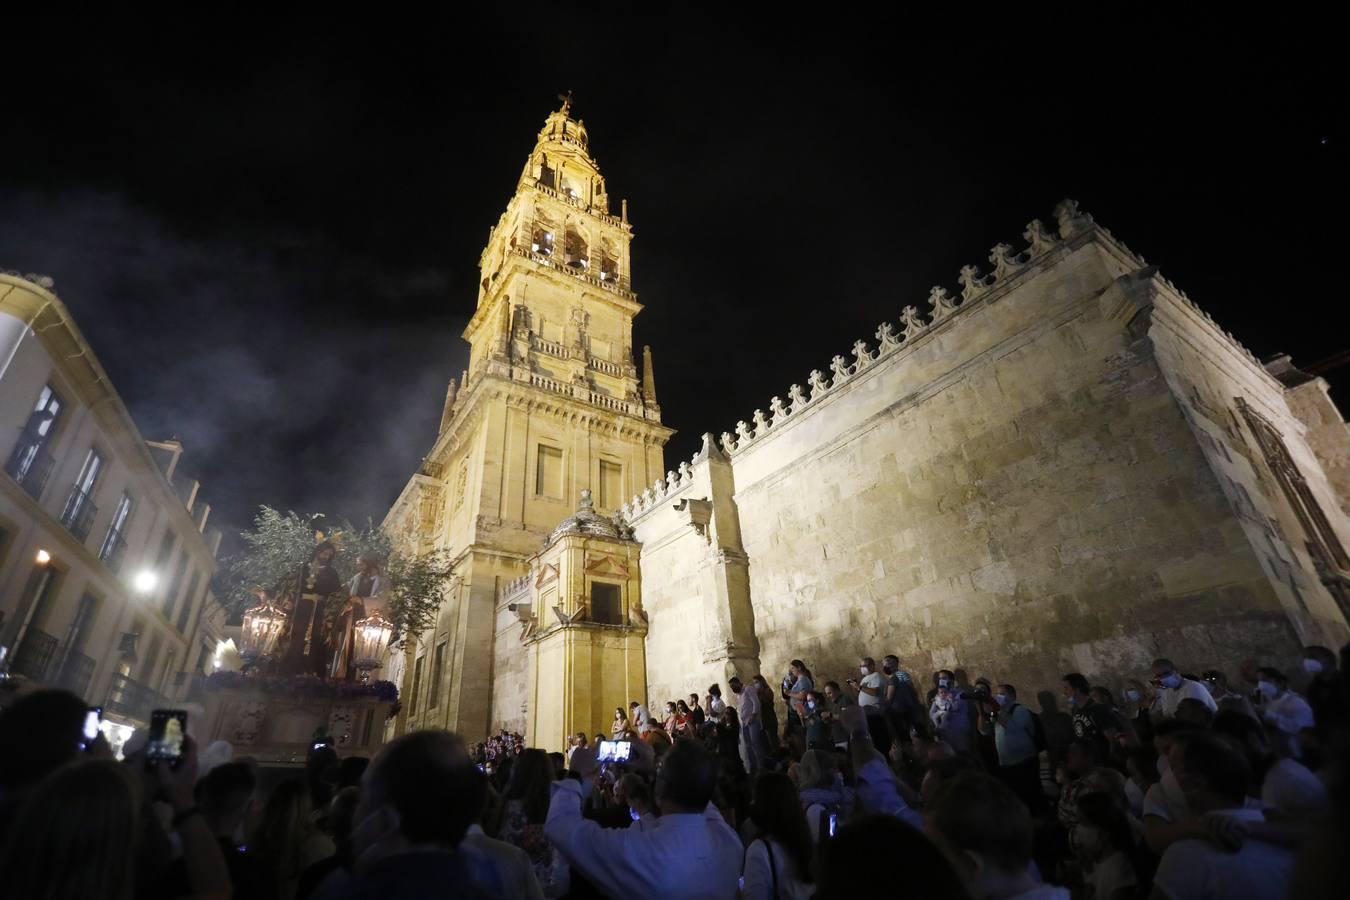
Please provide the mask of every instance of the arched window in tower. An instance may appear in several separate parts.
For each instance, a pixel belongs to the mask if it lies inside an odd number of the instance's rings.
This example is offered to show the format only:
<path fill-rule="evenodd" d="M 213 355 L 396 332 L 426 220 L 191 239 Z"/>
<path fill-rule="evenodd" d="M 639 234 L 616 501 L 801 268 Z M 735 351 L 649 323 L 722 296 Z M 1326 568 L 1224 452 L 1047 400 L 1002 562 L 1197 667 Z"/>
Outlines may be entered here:
<path fill-rule="evenodd" d="M 555 170 L 549 166 L 546 156 L 540 158 L 540 167 L 538 180 L 541 185 L 551 188 L 555 187 L 556 181 Z"/>
<path fill-rule="evenodd" d="M 618 260 L 612 244 L 607 240 L 602 240 L 599 250 L 599 269 L 598 276 L 602 281 L 613 282 L 618 281 Z"/>
<path fill-rule="evenodd" d="M 569 225 L 566 232 L 564 250 L 566 265 L 583 270 L 589 267 L 589 249 L 584 239 L 578 230 L 573 226 Z"/>
<path fill-rule="evenodd" d="M 532 242 L 531 247 L 532 251 L 547 256 L 552 256 L 554 244 L 554 234 L 551 224 L 541 218 L 535 225 L 532 232 Z"/>

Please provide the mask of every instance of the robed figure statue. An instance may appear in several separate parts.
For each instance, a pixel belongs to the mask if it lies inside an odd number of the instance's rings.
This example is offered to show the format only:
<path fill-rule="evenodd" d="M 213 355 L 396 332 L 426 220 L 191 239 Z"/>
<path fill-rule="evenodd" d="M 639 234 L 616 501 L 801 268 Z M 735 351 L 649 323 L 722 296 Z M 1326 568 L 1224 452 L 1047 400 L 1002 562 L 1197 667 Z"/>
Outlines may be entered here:
<path fill-rule="evenodd" d="M 309 558 L 284 585 L 282 607 L 287 613 L 287 621 L 277 641 L 282 650 L 279 669 L 282 674 L 312 673 L 324 678 L 328 675 L 327 620 L 330 603 L 342 587 L 339 575 L 332 564 L 337 551 L 332 543 L 325 541 L 315 547 Z"/>
<path fill-rule="evenodd" d="M 350 681 L 355 679 L 357 674 L 354 663 L 355 637 L 355 626 L 357 622 L 380 610 L 382 596 L 387 587 L 387 580 L 380 570 L 380 557 L 366 552 L 357 559 L 357 573 L 347 585 L 348 598 L 330 631 L 330 674 L 333 679 Z"/>

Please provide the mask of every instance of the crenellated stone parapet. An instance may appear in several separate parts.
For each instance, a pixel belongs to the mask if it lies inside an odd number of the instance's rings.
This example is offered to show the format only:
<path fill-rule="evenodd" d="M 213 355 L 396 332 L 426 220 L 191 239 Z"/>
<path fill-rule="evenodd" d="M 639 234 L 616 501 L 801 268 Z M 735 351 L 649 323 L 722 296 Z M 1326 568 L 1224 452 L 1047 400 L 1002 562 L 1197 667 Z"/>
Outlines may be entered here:
<path fill-rule="evenodd" d="M 654 480 L 653 485 L 634 497 L 620 508 L 620 516 L 626 521 L 631 523 L 638 517 L 656 507 L 666 500 L 682 493 L 694 482 L 694 467 L 707 458 L 713 439 L 711 434 L 705 434 L 702 447 L 690 460 L 681 462 L 677 468 L 667 472 L 665 476 Z"/>
<path fill-rule="evenodd" d="M 848 356 L 833 356 L 827 373 L 817 368 L 808 374 L 806 388 L 799 384 L 790 385 L 786 404 L 781 397 L 771 397 L 768 417 L 761 408 L 754 410 L 749 421 L 738 421 L 733 432 L 722 432 L 718 443 L 727 455 L 734 456 L 846 384 L 880 360 L 899 353 L 948 319 L 957 319 L 977 300 L 991 300 L 1005 293 L 1044 258 L 1089 234 L 1102 236 L 1140 269 L 1147 263 L 1079 207 L 1075 200 L 1065 199 L 1054 210 L 1057 231 L 1052 231 L 1038 219 L 1029 222 L 1022 234 L 1027 246 L 1018 252 L 1008 243 L 995 244 L 988 257 L 993 269 L 985 274 L 974 264 L 961 267 L 959 274 L 960 293 L 955 297 L 945 286 L 932 286 L 927 301 L 927 317 L 913 304 L 901 310 L 899 331 L 891 322 L 881 322 L 875 333 L 875 349 L 862 339 L 855 342 Z M 1168 280 L 1160 277 L 1162 282 L 1212 325 L 1215 321 Z M 1260 363 L 1231 333 L 1215 327 L 1216 331 L 1256 365 Z"/>

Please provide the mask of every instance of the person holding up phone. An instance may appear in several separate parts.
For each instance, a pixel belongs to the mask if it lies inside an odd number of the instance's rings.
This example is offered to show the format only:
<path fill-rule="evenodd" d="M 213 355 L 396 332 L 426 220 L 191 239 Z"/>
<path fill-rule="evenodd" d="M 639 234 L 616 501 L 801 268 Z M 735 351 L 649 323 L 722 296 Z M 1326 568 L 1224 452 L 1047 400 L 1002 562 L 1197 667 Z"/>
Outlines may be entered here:
<path fill-rule="evenodd" d="M 646 818 L 627 829 L 607 829 L 582 815 L 582 804 L 594 788 L 599 766 L 592 748 L 580 748 L 573 753 L 572 765 L 580 780 L 567 779 L 554 783 L 544 831 L 546 836 L 579 871 L 607 896 L 660 897 L 664 900 L 736 900 L 743 857 L 741 841 L 711 802 L 717 783 L 718 759 L 698 741 L 679 741 L 665 756 L 656 782 L 655 801 L 662 815 L 651 822 Z M 668 861 L 698 859 L 702 865 L 697 878 L 671 879 Z"/>

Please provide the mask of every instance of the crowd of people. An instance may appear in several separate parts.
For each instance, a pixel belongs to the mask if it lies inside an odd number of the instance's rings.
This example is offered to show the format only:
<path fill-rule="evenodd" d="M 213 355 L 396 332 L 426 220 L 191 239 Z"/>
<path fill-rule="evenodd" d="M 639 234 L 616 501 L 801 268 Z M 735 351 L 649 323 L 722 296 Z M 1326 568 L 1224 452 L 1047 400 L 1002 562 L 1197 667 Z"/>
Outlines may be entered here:
<path fill-rule="evenodd" d="M 1072 672 L 1027 704 L 1014 685 L 945 668 L 921 686 L 894 656 L 861 659 L 856 673 L 823 682 L 799 659 L 774 687 L 760 674 L 656 706 L 641 699 L 616 710 L 609 730 L 571 735 L 565 755 L 528 747 L 524 736 L 503 731 L 474 746 L 443 730 L 418 731 L 396 738 L 368 762 L 316 747 L 301 778 L 281 778 L 217 744 L 199 752 L 189 736 L 180 766 L 148 766 L 134 739 L 118 763 L 100 740 L 82 739 L 83 701 L 63 691 L 36 691 L 0 711 L 0 893 L 7 897 L 381 898 L 427 897 L 618 898 L 980 898 L 1115 900 L 1340 896 L 1350 835 L 1350 690 L 1343 675 L 1350 655 L 1309 646 L 1296 674 L 1252 663 L 1230 677 L 1212 669 L 1189 674 L 1167 658 L 1120 685 L 1104 685 Z"/>

